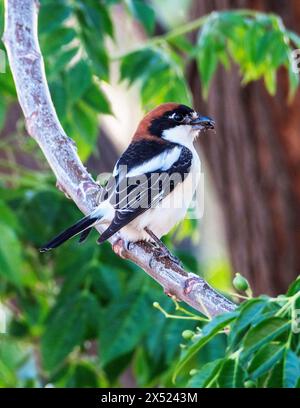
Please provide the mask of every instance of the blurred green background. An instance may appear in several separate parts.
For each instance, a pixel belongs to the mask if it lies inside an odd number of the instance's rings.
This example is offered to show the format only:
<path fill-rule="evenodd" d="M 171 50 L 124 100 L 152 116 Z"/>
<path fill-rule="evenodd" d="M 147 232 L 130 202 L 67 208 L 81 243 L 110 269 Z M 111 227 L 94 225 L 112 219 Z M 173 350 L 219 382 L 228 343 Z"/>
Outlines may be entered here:
<path fill-rule="evenodd" d="M 294 30 L 291 16 L 300 14 L 300 7 L 293 1 L 278 8 L 274 2 L 260 1 L 260 11 L 252 10 L 253 2 L 248 1 L 250 10 L 241 9 L 232 1 L 227 1 L 228 10 L 219 11 L 221 2 L 175 0 L 158 1 L 122 0 L 41 0 L 39 15 L 39 38 L 52 98 L 64 129 L 76 142 L 79 154 L 93 176 L 112 170 L 116 158 L 126 147 L 143 112 L 163 102 L 174 101 L 194 106 L 217 120 L 217 135 L 207 135 L 199 144 L 205 172 L 205 197 L 204 216 L 200 221 L 187 219 L 166 237 L 165 242 L 180 257 L 187 269 L 200 274 L 221 291 L 232 292 L 231 279 L 233 271 L 246 274 L 256 294 L 277 294 L 286 290 L 299 271 L 299 182 L 299 75 L 294 69 L 291 51 L 300 47 L 300 39 Z M 109 244 L 96 245 L 97 233 L 93 234 L 83 246 L 72 240 L 49 254 L 40 254 L 36 248 L 82 216 L 76 206 L 56 189 L 54 177 L 37 145 L 27 134 L 10 70 L 6 63 L 6 71 L 0 75 L 0 327 L 4 333 L 0 335 L 0 386 L 4 387 L 173 386 L 171 379 L 181 351 L 183 330 L 196 330 L 197 320 L 167 318 L 152 305 L 155 300 L 167 311 L 174 313 L 174 304 L 148 276 L 133 264 L 114 255 Z M 185 371 L 223 357 L 227 342 L 224 334 L 217 336 L 190 361 Z M 3 32 L 3 0 L 0 1 L 0 32 Z M 259 122 L 260 140 L 247 129 L 255 129 Z M 177 379 L 176 386 L 187 385 L 187 376 Z"/>

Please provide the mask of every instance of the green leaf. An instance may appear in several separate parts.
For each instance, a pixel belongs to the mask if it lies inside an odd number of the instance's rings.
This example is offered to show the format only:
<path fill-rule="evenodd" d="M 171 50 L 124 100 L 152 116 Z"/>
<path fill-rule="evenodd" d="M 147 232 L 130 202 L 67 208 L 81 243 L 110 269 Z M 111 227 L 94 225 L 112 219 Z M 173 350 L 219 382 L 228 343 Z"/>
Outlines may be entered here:
<path fill-rule="evenodd" d="M 174 371 L 172 379 L 174 383 L 175 382 L 177 375 L 192 357 L 221 330 L 229 324 L 237 316 L 237 312 L 231 312 L 216 316 L 213 320 L 203 327 L 201 337 L 193 344 L 189 347 L 180 360 L 177 364 Z"/>
<path fill-rule="evenodd" d="M 68 95 L 68 100 L 73 103 L 82 97 L 82 96 L 91 85 L 92 81 L 92 78 L 89 66 L 87 64 L 85 60 L 80 60 L 74 65 L 66 72 L 66 84 Z"/>
<path fill-rule="evenodd" d="M 300 276 L 298 276 L 296 280 L 292 283 L 290 285 L 287 292 L 287 296 L 290 297 L 294 295 L 299 292 L 300 292 Z"/>
<path fill-rule="evenodd" d="M 274 367 L 270 372 L 270 375 L 266 383 L 266 388 L 282 388 L 283 386 L 283 360 L 280 360 Z"/>
<path fill-rule="evenodd" d="M 108 81 L 109 77 L 109 60 L 108 55 L 103 42 L 97 38 L 96 38 L 88 32 L 84 32 L 82 36 L 83 41 L 85 50 L 91 62 L 91 65 L 94 73 L 101 79 Z"/>
<path fill-rule="evenodd" d="M 276 72 L 275 70 L 270 68 L 265 74 L 264 77 L 265 85 L 269 93 L 273 96 L 276 94 L 277 82 L 276 76 Z"/>
<path fill-rule="evenodd" d="M 150 49 L 146 48 L 145 49 L 127 54 L 128 55 L 124 56 L 121 62 L 120 72 L 120 76 L 121 80 L 128 79 L 129 83 L 131 84 L 135 81 L 147 74 L 153 65 L 157 67 L 159 63 L 159 57 L 157 53 Z M 163 69 L 163 67 L 160 68 Z"/>
<path fill-rule="evenodd" d="M 152 315 L 151 326 L 153 328 L 151 331 L 151 336 L 147 336 L 146 341 L 146 351 L 153 364 L 158 365 L 160 368 L 164 364 L 169 367 L 178 357 L 180 349 L 179 345 L 182 340 L 182 332 L 185 330 L 191 330 L 195 328 L 195 322 L 184 320 L 166 319 L 165 316 L 156 312 Z M 152 298 L 157 300 L 162 307 L 168 312 L 173 313 L 174 304 L 159 291 L 154 293 L 153 293 Z M 161 341 L 162 337 L 165 341 Z"/>
<path fill-rule="evenodd" d="M 99 2 L 95 2 L 94 0 L 86 0 L 84 1 L 77 1 L 76 7 L 78 7 L 77 12 L 81 13 L 78 16 L 78 17 L 85 29 L 89 29 L 91 33 L 96 32 L 96 38 L 102 38 L 105 33 L 109 35 L 112 39 L 114 36 L 114 28 L 107 8 Z"/>
<path fill-rule="evenodd" d="M 252 299 L 242 304 L 239 308 L 240 313 L 236 320 L 232 323 L 231 330 L 229 334 L 229 343 L 234 346 L 235 346 L 244 334 L 246 329 L 252 324 L 261 316 L 261 312 L 267 304 L 267 299 L 261 298 L 257 299 Z"/>
<path fill-rule="evenodd" d="M 141 93 L 143 105 L 149 109 L 161 103 L 169 101 L 180 101 L 187 104 L 191 103 L 191 98 L 181 65 L 181 61 L 170 49 L 164 53 L 155 49 L 146 48 L 142 50 L 128 54 L 122 59 L 121 68 L 121 80 L 127 79 L 130 85 L 139 79 L 141 86 Z"/>
<path fill-rule="evenodd" d="M 239 388 L 243 387 L 245 374 L 244 370 L 240 366 L 238 357 L 233 359 L 229 358 L 229 359 L 225 361 L 218 375 L 217 381 L 220 388 Z"/>
<path fill-rule="evenodd" d="M 111 107 L 109 102 L 106 97 L 97 84 L 93 84 L 85 93 L 83 97 L 83 99 L 87 104 L 98 112 L 101 113 L 107 114 L 111 114 Z"/>
<path fill-rule="evenodd" d="M 40 192 L 32 191 L 27 191 L 28 194 L 26 200 L 23 201 L 21 207 L 17 213 L 20 220 L 22 220 L 22 232 L 24 238 L 35 245 L 40 245 L 42 240 L 49 239 L 49 235 L 54 234 L 53 225 L 58 225 L 62 208 L 58 193 L 54 191 L 45 190 Z M 43 222 L 47 218 L 47 223 Z"/>
<path fill-rule="evenodd" d="M 292 350 L 288 349 L 287 348 L 284 359 L 283 374 L 283 387 L 286 388 L 295 388 L 300 378 L 300 359 Z"/>
<path fill-rule="evenodd" d="M 290 322 L 285 319 L 278 317 L 270 317 L 272 318 L 267 318 L 259 323 L 251 329 L 249 331 L 244 339 L 243 343 L 244 353 L 247 354 L 256 350 L 273 340 L 274 340 L 280 335 L 290 329 Z"/>
<path fill-rule="evenodd" d="M 201 367 L 199 371 L 194 375 L 192 377 L 189 381 L 187 387 L 196 388 L 205 388 L 216 376 L 216 375 L 219 371 L 223 363 L 223 359 L 218 359 L 216 360 L 208 363 Z"/>
<path fill-rule="evenodd" d="M 290 52 L 291 51 L 288 46 L 285 42 L 285 36 L 280 30 L 279 32 L 275 32 L 273 36 L 273 41 L 269 49 L 270 57 L 273 69 L 279 68 L 278 67 L 288 61 Z"/>
<path fill-rule="evenodd" d="M 171 38 L 170 37 L 169 42 L 172 46 L 185 53 L 187 53 L 192 56 L 196 55 L 195 54 L 195 50 L 194 47 L 189 39 L 188 39 L 184 36 L 178 36 Z"/>
<path fill-rule="evenodd" d="M 112 20 L 109 13 L 108 8 L 99 3 L 97 8 L 99 15 L 100 25 L 106 34 L 107 33 L 113 40 L 114 36 L 114 28 Z"/>
<path fill-rule="evenodd" d="M 252 54 L 254 64 L 259 64 L 263 63 L 267 60 L 267 56 L 268 56 L 270 44 L 272 43 L 273 39 L 273 33 L 274 32 L 270 31 L 269 32 L 263 33 L 262 34 L 256 41 L 252 42 L 253 48 L 253 56 Z"/>
<path fill-rule="evenodd" d="M 142 102 L 145 107 L 149 110 L 162 103 L 170 101 L 179 101 L 184 104 L 191 105 L 191 96 L 188 89 L 188 86 L 183 76 L 180 75 L 176 76 L 173 75 L 173 69 L 168 68 L 165 71 L 152 76 L 145 80 L 141 90 Z M 154 92 L 154 90 L 157 86 L 157 92 Z"/>
<path fill-rule="evenodd" d="M 49 85 L 51 96 L 57 113 L 60 120 L 64 119 L 66 115 L 68 99 L 67 100 L 67 95 L 65 87 L 62 81 L 61 81 L 59 77 L 55 82 L 50 82 Z"/>
<path fill-rule="evenodd" d="M 202 47 L 197 56 L 197 63 L 202 83 L 203 88 L 204 96 L 207 97 L 209 87 L 212 80 L 213 76 L 216 71 L 218 64 L 218 56 L 216 50 L 213 45 L 213 42 L 207 42 L 204 47 Z"/>
<path fill-rule="evenodd" d="M 9 226 L 1 222 L 0 223 L 0 234 L 1 238 L 0 243 L 0 276 L 4 277 L 8 281 L 16 285 L 16 286 L 20 286 L 22 282 L 22 275 L 21 270 L 22 266 L 21 247 L 20 243 L 16 235 L 14 230 Z"/>
<path fill-rule="evenodd" d="M 117 301 L 117 299 L 120 299 L 121 293 L 121 284 L 119 275 L 117 269 L 106 265 L 102 264 L 92 266 L 87 270 L 91 278 L 91 288 L 93 288 L 98 297 L 105 302 L 112 301 Z"/>
<path fill-rule="evenodd" d="M 142 23 L 148 34 L 152 34 L 154 29 L 155 23 L 155 13 L 152 7 L 148 4 L 141 0 L 127 0 L 127 3 L 130 11 L 135 18 Z"/>
<path fill-rule="evenodd" d="M 0 131 L 2 130 L 5 123 L 6 117 L 7 108 L 7 104 L 3 96 L 1 96 L 0 101 Z M 0 74 L 1 76 L 1 72 Z"/>
<path fill-rule="evenodd" d="M 5 224 L 13 229 L 18 231 L 20 230 L 20 226 L 18 218 L 17 219 L 16 215 L 10 208 L 3 200 L 0 200 L 0 209 L 1 219 L 1 223 Z"/>
<path fill-rule="evenodd" d="M 264 78 L 265 84 L 271 95 L 276 94 L 276 70 L 281 66 L 288 66 L 292 48 L 287 39 L 292 37 L 283 25 L 281 21 L 277 16 L 259 13 L 257 15 L 247 16 L 238 10 L 225 12 L 212 13 L 207 19 L 201 29 L 198 39 L 198 45 L 199 53 L 197 56 L 197 61 L 202 82 L 204 96 L 206 97 L 211 80 L 219 61 L 228 66 L 228 55 L 238 64 L 244 83 Z M 298 85 L 298 79 L 290 73 L 290 79 L 293 91 Z"/>
<path fill-rule="evenodd" d="M 68 49 L 59 53 L 59 54 L 54 55 L 52 64 L 50 65 L 51 67 L 51 73 L 54 77 L 57 76 L 57 73 L 66 69 L 66 67 L 72 60 L 76 55 L 77 54 L 79 49 L 77 47 L 73 47 L 73 48 Z"/>
<path fill-rule="evenodd" d="M 98 134 L 98 119 L 93 110 L 83 102 L 77 102 L 74 106 L 72 112 L 72 126 L 75 132 L 72 132 L 72 135 L 77 144 L 78 149 L 81 156 L 84 161 L 86 159 L 93 149 L 97 140 Z"/>
<path fill-rule="evenodd" d="M 43 335 L 41 341 L 41 350 L 43 363 L 45 368 L 50 371 L 61 365 L 63 361 L 71 351 L 83 341 L 91 315 L 90 304 L 91 300 L 90 295 L 86 295 L 82 293 L 77 293 L 71 297 L 64 303 L 57 304 L 52 311 L 47 324 L 45 333 Z"/>
<path fill-rule="evenodd" d="M 147 386 L 155 374 L 154 375 L 154 370 L 151 370 L 152 367 L 149 364 L 149 359 L 144 348 L 140 347 L 139 347 L 135 353 L 134 356 L 133 367 L 133 371 L 134 377 L 136 380 L 138 388 L 139 387 Z"/>
<path fill-rule="evenodd" d="M 16 98 L 16 91 L 13 78 L 10 70 L 8 66 L 8 64 L 6 64 L 6 71 L 5 75 L 1 74 L 0 75 L 0 85 L 1 93 L 10 97 Z"/>
<path fill-rule="evenodd" d="M 20 342 L 6 334 L 0 334 L 0 388 L 9 387 L 15 388 L 18 384 L 18 377 L 19 371 L 22 366 L 28 359 L 30 352 L 30 348 L 26 345 Z"/>
<path fill-rule="evenodd" d="M 283 355 L 285 348 L 285 346 L 279 343 L 270 343 L 265 345 L 256 353 L 249 366 L 247 370 L 253 380 L 258 378 L 267 372 L 280 360 Z"/>
<path fill-rule="evenodd" d="M 39 15 L 39 33 L 41 34 L 53 32 L 56 28 L 61 27 L 62 23 L 70 16 L 72 9 L 66 5 L 61 4 L 57 4 L 57 2 L 53 2 L 52 4 L 41 5 Z"/>
<path fill-rule="evenodd" d="M 101 386 L 101 385 L 98 373 L 97 372 L 97 368 L 93 362 L 83 360 L 83 361 L 73 363 L 70 368 L 70 374 L 67 379 L 65 387 L 70 388 L 86 388 L 84 387 L 92 388 L 90 387 L 97 388 Z"/>
<path fill-rule="evenodd" d="M 50 35 L 52 36 L 48 36 L 41 41 L 41 47 L 44 55 L 52 54 L 62 47 L 68 44 L 75 38 L 76 38 L 76 32 L 73 28 L 69 27 L 62 27 Z"/>
<path fill-rule="evenodd" d="M 142 290 L 138 293 L 130 294 L 124 299 L 114 303 L 105 310 L 105 319 L 101 321 L 100 338 L 100 344 L 101 364 L 104 366 L 123 355 L 133 350 L 149 328 L 149 321 L 146 319 L 141 319 L 141 316 L 147 316 L 149 312 L 150 300 L 146 295 L 145 290 Z"/>

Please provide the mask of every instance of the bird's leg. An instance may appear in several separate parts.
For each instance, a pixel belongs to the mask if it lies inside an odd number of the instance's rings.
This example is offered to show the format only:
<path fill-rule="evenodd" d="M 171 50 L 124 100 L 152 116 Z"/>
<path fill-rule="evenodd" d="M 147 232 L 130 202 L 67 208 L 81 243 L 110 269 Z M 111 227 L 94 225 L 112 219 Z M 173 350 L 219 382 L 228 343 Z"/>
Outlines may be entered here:
<path fill-rule="evenodd" d="M 152 239 L 155 243 L 156 244 L 156 248 L 159 249 L 158 258 L 168 258 L 175 263 L 181 267 L 183 267 L 182 263 L 181 262 L 177 257 L 173 255 L 162 241 L 147 227 L 143 228 Z"/>

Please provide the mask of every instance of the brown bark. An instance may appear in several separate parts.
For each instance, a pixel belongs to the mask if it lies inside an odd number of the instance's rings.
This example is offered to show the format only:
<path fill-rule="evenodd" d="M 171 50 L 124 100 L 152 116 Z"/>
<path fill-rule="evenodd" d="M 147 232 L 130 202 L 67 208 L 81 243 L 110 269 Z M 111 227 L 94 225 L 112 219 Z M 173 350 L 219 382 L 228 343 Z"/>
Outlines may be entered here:
<path fill-rule="evenodd" d="M 287 103 L 288 84 L 285 70 L 278 73 L 278 90 L 275 98 L 269 95 L 261 81 L 242 87 L 237 68 L 233 67 L 229 72 L 219 69 L 212 85 L 207 103 L 201 98 L 198 72 L 195 65 L 190 67 L 189 78 L 194 97 L 195 106 L 201 111 L 210 115 L 217 121 L 217 134 L 202 139 L 200 143 L 209 164 L 222 207 L 228 244 L 234 271 L 239 272 L 248 277 L 256 293 L 267 293 L 274 294 L 286 290 L 287 286 L 300 272 L 300 91 L 291 105 Z M 300 9 L 300 1 L 244 0 L 214 0 L 212 1 L 194 1 L 192 8 L 193 18 L 206 14 L 213 10 L 236 8 L 253 8 L 277 13 L 282 17 L 286 26 L 299 33 Z"/>

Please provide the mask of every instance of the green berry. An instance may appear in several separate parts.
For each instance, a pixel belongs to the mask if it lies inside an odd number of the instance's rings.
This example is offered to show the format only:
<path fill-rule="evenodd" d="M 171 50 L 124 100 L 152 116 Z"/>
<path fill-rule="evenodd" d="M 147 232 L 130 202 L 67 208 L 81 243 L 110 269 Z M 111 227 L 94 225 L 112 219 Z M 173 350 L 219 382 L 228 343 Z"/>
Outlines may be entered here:
<path fill-rule="evenodd" d="M 247 380 L 244 384 L 245 388 L 255 388 L 256 386 L 255 382 L 251 380 Z"/>
<path fill-rule="evenodd" d="M 233 286 L 239 291 L 240 291 L 244 292 L 250 288 L 249 284 L 246 278 L 245 278 L 238 273 L 237 272 L 233 280 Z"/>
<path fill-rule="evenodd" d="M 189 330 L 184 330 L 182 333 L 182 337 L 187 340 L 189 340 L 193 338 L 195 334 L 193 331 Z"/>

